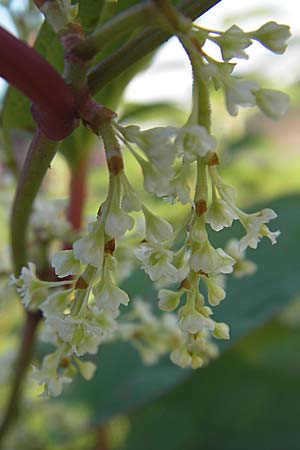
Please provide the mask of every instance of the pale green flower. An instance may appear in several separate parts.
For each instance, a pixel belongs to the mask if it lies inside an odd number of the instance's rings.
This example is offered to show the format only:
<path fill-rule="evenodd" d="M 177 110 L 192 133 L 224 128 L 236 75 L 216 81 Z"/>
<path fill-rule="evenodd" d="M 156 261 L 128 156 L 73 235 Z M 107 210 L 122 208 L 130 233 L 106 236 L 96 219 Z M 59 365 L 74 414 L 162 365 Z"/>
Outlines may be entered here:
<path fill-rule="evenodd" d="M 180 291 L 174 291 L 165 289 L 161 289 L 158 295 L 159 301 L 158 305 L 161 310 L 164 311 L 171 311 L 175 310 L 178 306 L 180 301 L 181 296 L 183 295 L 183 291 L 179 290 Z"/>
<path fill-rule="evenodd" d="M 215 327 L 213 332 L 213 336 L 218 339 L 230 339 L 230 337 L 229 328 L 227 324 L 223 323 L 215 323 Z"/>
<path fill-rule="evenodd" d="M 76 358 L 75 356 L 75 360 L 80 372 L 84 379 L 89 380 L 91 380 L 93 377 L 96 370 L 96 368 L 95 364 L 89 361 L 81 361 L 80 358 Z"/>
<path fill-rule="evenodd" d="M 53 257 L 52 260 L 52 267 L 54 267 L 56 275 L 60 278 L 63 278 L 69 276 L 78 275 L 80 271 L 80 260 L 76 259 L 72 250 L 65 250 L 57 252 Z"/>
<path fill-rule="evenodd" d="M 170 353 L 170 358 L 172 362 L 180 367 L 184 368 L 191 367 L 192 363 L 192 357 L 188 351 L 185 344 L 184 346 L 184 344 L 172 351 L 171 355 Z"/>
<path fill-rule="evenodd" d="M 209 151 L 213 151 L 216 147 L 216 141 L 214 137 L 210 136 L 206 128 L 200 125 L 186 125 L 179 131 L 175 141 L 175 145 L 177 146 L 179 154 L 183 155 L 185 160 L 190 162 L 194 161 L 199 157 L 204 157 Z"/>
<path fill-rule="evenodd" d="M 261 109 L 263 113 L 270 117 L 274 119 L 278 119 L 284 115 L 287 111 L 289 104 L 289 96 L 282 92 L 276 90 L 266 89 L 260 89 L 254 92 L 256 99 L 257 106 Z"/>
<path fill-rule="evenodd" d="M 287 47 L 287 41 L 291 35 L 289 26 L 270 21 L 264 25 L 254 32 L 248 33 L 252 38 L 257 40 L 268 49 L 277 54 L 283 54 Z"/>
<path fill-rule="evenodd" d="M 251 45 L 251 40 L 243 30 L 236 25 L 232 25 L 231 27 L 219 36 L 215 37 L 209 37 L 212 41 L 216 43 L 220 46 L 222 54 L 224 61 L 227 61 L 233 58 L 248 59 L 248 55 L 243 51 Z"/>

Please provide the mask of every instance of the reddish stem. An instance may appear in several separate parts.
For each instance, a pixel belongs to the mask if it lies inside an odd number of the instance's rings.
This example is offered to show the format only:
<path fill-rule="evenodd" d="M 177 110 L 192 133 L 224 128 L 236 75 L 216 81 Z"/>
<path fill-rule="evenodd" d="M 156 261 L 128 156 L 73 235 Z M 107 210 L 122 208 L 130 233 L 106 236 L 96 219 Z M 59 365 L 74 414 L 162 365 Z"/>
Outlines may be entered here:
<path fill-rule="evenodd" d="M 76 115 L 74 98 L 70 89 L 62 78 L 49 63 L 32 48 L 25 43 L 19 40 L 2 28 L 0 26 L 0 75 L 31 99 L 33 103 L 32 112 L 37 125 L 40 127 L 47 137 L 53 140 L 61 140 L 72 132 L 76 124 Z"/>

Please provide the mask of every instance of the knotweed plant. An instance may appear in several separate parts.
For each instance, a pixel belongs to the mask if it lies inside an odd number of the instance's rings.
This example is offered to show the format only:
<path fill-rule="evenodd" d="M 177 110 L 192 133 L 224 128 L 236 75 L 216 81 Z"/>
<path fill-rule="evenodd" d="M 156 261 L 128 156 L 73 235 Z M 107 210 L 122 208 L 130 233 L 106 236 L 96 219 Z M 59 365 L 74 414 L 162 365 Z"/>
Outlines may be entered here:
<path fill-rule="evenodd" d="M 218 354 L 216 339 L 230 339 L 228 324 L 214 321 L 214 311 L 226 296 L 226 275 L 240 276 L 252 274 L 256 269 L 256 265 L 246 259 L 246 248 L 256 249 L 263 237 L 275 244 L 280 232 L 269 230 L 269 223 L 277 214 L 269 208 L 252 213 L 244 212 L 238 205 L 238 192 L 222 178 L 219 168 L 218 143 L 211 131 L 211 91 L 223 91 L 226 112 L 235 117 L 241 107 L 257 107 L 270 118 L 278 119 L 287 111 L 289 97 L 284 93 L 261 86 L 257 82 L 236 76 L 235 71 L 238 59 L 248 59 L 247 50 L 255 40 L 273 53 L 281 54 L 285 51 L 290 34 L 288 26 L 270 21 L 254 31 L 245 31 L 235 24 L 225 31 L 204 28 L 195 23 L 183 9 L 178 9 L 166 1 L 142 2 L 99 28 L 85 39 L 80 23 L 77 6 L 68 1 L 35 0 L 61 41 L 65 56 L 65 77 L 67 84 L 62 85 L 62 96 L 56 95 L 61 107 L 59 115 L 53 113 L 55 105 L 47 110 L 33 97 L 33 114 L 40 131 L 31 147 L 40 149 L 52 159 L 54 143 L 68 135 L 80 120 L 103 141 L 109 177 L 105 198 L 85 232 L 74 238 L 73 246 L 57 251 L 50 261 L 56 276 L 47 281 L 33 260 L 24 261 L 22 237 L 15 237 L 13 248 L 16 270 L 11 279 L 29 315 L 40 314 L 43 324 L 40 339 L 52 345 L 53 350 L 31 369 L 33 376 L 44 388 L 44 396 L 59 396 L 65 383 L 70 383 L 78 370 L 86 380 L 93 376 L 96 366 L 85 356 L 96 354 L 103 343 L 116 339 L 128 340 L 139 350 L 145 363 L 154 363 L 161 355 L 169 354 L 172 362 L 180 367 L 198 369 Z M 126 32 L 126 26 L 132 26 L 137 17 L 165 36 L 176 35 L 189 59 L 192 70 L 192 106 L 188 119 L 181 127 L 163 126 L 147 129 L 121 123 L 116 113 L 97 103 L 91 96 L 97 83 L 101 83 L 101 72 L 109 77 L 108 60 L 97 70 L 93 65 L 93 57 L 103 45 L 103 38 L 109 41 Z M 130 152 L 140 169 L 134 175 L 149 195 L 182 209 L 182 222 L 176 226 L 150 207 L 141 191 L 134 188 L 135 183 L 124 166 L 123 154 Z M 119 286 L 123 275 L 128 275 L 137 265 L 144 270 L 157 289 L 157 302 L 151 305 L 141 299 L 132 298 Z M 239 221 L 245 232 L 241 239 L 232 239 L 222 248 L 213 246 L 212 235 L 232 226 L 234 221 Z M 50 232 L 64 240 L 68 230 L 68 223 L 58 223 L 54 213 Z M 208 40 L 220 47 L 222 59 L 216 60 L 203 49 Z M 13 229 L 23 213 L 19 204 L 24 184 L 19 189 L 13 215 Z M 36 211 L 32 224 L 42 219 Z M 27 162 L 27 174 L 32 166 Z M 26 203 L 24 215 L 30 209 Z"/>

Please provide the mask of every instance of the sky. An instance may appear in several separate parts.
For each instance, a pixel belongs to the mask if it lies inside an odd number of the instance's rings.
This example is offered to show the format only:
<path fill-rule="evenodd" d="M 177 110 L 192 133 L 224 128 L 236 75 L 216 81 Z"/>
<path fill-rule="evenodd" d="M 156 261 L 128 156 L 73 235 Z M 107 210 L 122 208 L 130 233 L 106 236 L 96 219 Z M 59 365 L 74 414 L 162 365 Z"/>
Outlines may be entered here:
<path fill-rule="evenodd" d="M 199 24 L 209 28 L 224 30 L 235 23 L 246 31 L 258 28 L 264 23 L 271 20 L 290 25 L 293 36 L 287 51 L 283 56 L 273 55 L 258 44 L 253 44 L 247 51 L 250 59 L 246 61 L 239 61 L 239 72 L 246 73 L 256 68 L 263 70 L 266 77 L 272 83 L 279 79 L 282 87 L 286 86 L 300 78 L 299 48 L 295 45 L 300 43 L 300 29 L 299 25 L 300 9 L 300 2 L 293 0 L 247 0 L 238 1 L 233 0 L 223 0 L 200 18 Z M 130 84 L 126 90 L 125 97 L 127 101 L 142 102 L 167 101 L 171 100 L 185 104 L 190 95 L 191 85 L 191 79 L 189 63 L 177 39 L 173 38 L 159 50 L 150 69 L 137 76 Z M 14 33 L 14 27 L 5 11 L 0 4 L 0 25 Z M 21 8 L 26 4 L 27 0 L 13 0 L 15 7 Z M 213 44 L 207 51 L 213 56 L 218 57 L 218 51 Z M 4 83 L 0 78 L 0 90 L 3 89 Z"/>

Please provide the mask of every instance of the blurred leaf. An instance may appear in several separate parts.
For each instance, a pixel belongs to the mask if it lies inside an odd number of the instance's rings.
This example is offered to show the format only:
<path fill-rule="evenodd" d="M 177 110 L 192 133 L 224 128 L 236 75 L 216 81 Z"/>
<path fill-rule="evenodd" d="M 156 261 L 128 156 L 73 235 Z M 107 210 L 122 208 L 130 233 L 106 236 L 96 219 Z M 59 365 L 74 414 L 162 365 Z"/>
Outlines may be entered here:
<path fill-rule="evenodd" d="M 267 449 L 280 450 L 287 448 L 300 449 L 300 438 L 299 424 L 300 404 L 298 400 L 300 393 L 299 373 L 289 372 L 272 367 L 254 366 L 240 359 L 236 352 L 231 351 L 201 371 L 194 373 L 189 380 L 159 400 L 144 408 L 132 416 L 131 429 L 126 445 L 122 450 L 131 450 L 161 448 L 165 450 L 224 450 L 263 450 Z M 300 337 L 298 332 L 296 343 L 300 346 Z"/>
<path fill-rule="evenodd" d="M 175 104 L 166 102 L 145 103 L 147 104 L 139 103 L 125 103 L 122 107 L 122 113 L 120 116 L 120 121 L 130 123 L 135 123 L 138 121 L 151 120 L 151 119 L 159 117 L 160 119 L 172 117 L 172 121 L 175 118 L 181 119 L 183 122 L 185 115 L 180 107 Z"/>
<path fill-rule="evenodd" d="M 269 242 L 262 242 L 258 250 L 253 253 L 253 258 L 259 267 L 259 271 L 254 276 L 240 280 L 231 279 L 228 284 L 227 298 L 216 310 L 215 319 L 230 323 L 232 339 L 220 345 L 221 350 L 229 347 L 237 340 L 264 324 L 281 311 L 300 290 L 300 281 L 299 276 L 300 268 L 299 249 L 296 244 L 298 237 L 298 225 L 300 221 L 300 199 L 298 195 L 277 200 L 268 206 L 274 208 L 279 214 L 277 225 L 282 230 L 282 235 L 277 246 L 271 247 Z M 202 376 L 202 369 L 192 376 L 190 371 L 174 367 L 166 358 L 154 367 L 145 367 L 134 350 L 129 345 L 118 343 L 105 345 L 97 358 L 98 364 L 98 369 L 94 379 L 88 383 L 80 380 L 69 388 L 63 398 L 70 402 L 81 402 L 92 411 L 97 421 L 101 423 L 113 416 L 131 411 L 169 391 L 177 384 L 189 377 L 193 380 Z M 138 294 L 149 300 L 157 302 L 152 284 L 143 273 L 139 272 L 134 274 L 124 287 L 131 297 Z M 235 233 L 228 230 L 224 233 L 218 233 L 219 243 Z M 189 429 L 188 419 L 184 419 L 183 424 L 179 429 L 183 430 L 186 425 Z M 170 417 L 175 417 L 176 409 L 172 410 Z M 202 411 L 201 401 L 198 408 Z M 146 448 L 155 448 L 152 440 L 152 446 Z M 213 404 L 211 409 L 216 412 Z"/>

